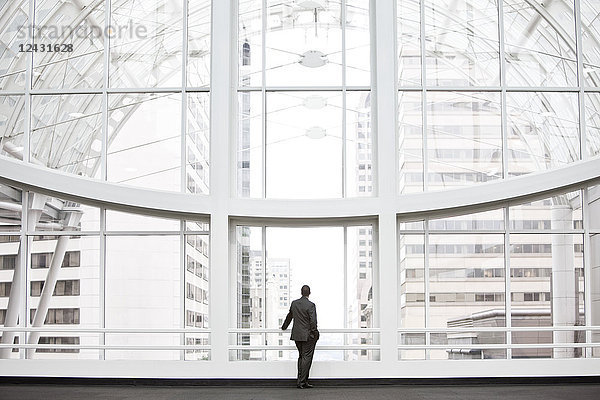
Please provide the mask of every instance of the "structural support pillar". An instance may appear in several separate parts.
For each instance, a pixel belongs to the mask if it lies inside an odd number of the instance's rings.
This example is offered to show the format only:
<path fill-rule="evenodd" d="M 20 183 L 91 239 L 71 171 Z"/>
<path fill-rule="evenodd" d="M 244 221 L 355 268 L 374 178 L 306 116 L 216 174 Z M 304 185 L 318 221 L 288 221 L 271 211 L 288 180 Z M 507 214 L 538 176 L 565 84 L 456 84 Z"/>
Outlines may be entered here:
<path fill-rule="evenodd" d="M 554 327 L 574 327 L 577 323 L 579 311 L 577 306 L 574 258 L 573 234 L 552 234 L 552 322 Z M 572 229 L 573 213 L 572 208 L 568 205 L 553 205 L 552 212 L 551 229 L 565 231 Z M 574 343 L 574 331 L 553 331 L 553 341 L 555 344 Z M 574 348 L 553 348 L 553 358 L 574 358 Z"/>

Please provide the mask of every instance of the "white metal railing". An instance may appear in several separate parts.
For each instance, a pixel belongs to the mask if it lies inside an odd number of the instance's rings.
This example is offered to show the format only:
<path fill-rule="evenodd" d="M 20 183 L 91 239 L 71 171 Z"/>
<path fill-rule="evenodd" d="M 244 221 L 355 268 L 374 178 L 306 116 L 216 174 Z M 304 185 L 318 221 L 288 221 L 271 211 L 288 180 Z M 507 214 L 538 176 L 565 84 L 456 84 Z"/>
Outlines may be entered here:
<path fill-rule="evenodd" d="M 276 328 L 267 329 L 265 328 L 233 328 L 228 330 L 228 334 L 261 334 L 264 342 L 266 339 L 266 335 L 273 334 L 290 334 L 292 329 L 284 331 Z M 381 333 L 380 328 L 331 328 L 329 329 L 319 329 L 320 334 L 370 334 L 377 335 Z M 332 345 L 321 345 L 317 344 L 316 348 L 319 350 L 380 350 L 381 346 L 377 344 L 354 344 Z M 227 350 L 254 350 L 258 351 L 263 350 L 296 350 L 296 346 L 286 345 L 241 345 L 229 345 Z"/>
<path fill-rule="evenodd" d="M 0 332 L 21 332 L 26 333 L 31 332 L 74 333 L 131 333 L 135 334 L 154 333 L 211 333 L 211 329 L 205 328 L 90 328 L 68 327 L 57 327 L 53 326 L 35 327 L 0 327 Z"/>
<path fill-rule="evenodd" d="M 347 329 L 341 328 L 336 328 L 332 329 L 319 329 L 320 334 L 339 333 L 381 333 L 381 330 L 378 328 L 351 328 Z M 291 329 L 284 331 L 280 329 L 272 328 L 273 329 L 250 328 L 234 328 L 228 330 L 228 333 L 268 333 L 291 333 Z"/>
<path fill-rule="evenodd" d="M 471 326 L 467 327 L 437 328 L 399 328 L 397 333 L 444 333 L 477 332 L 495 332 L 542 331 L 600 331 L 600 326 L 587 326 L 578 325 L 574 326 L 549 326 L 527 327 L 475 327 Z"/>

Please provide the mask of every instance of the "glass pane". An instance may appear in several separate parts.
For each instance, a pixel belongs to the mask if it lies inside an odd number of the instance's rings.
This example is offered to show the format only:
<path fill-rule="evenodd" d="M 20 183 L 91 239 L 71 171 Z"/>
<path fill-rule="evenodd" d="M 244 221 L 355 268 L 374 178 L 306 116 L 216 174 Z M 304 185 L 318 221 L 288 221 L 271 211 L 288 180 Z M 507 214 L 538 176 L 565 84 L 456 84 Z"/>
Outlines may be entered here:
<path fill-rule="evenodd" d="M 466 0 L 425 0 L 426 55 L 427 77 L 427 84 L 433 86 L 491 86 L 499 84 L 499 60 L 498 15 L 496 0 L 485 0 L 474 3 Z"/>
<path fill-rule="evenodd" d="M 28 302 L 28 311 L 31 327 L 60 325 L 60 327 L 74 325 L 81 328 L 100 328 L 100 283 L 99 279 L 100 269 L 100 238 L 96 236 L 35 236 L 29 243 L 30 252 L 28 278 L 29 293 Z M 41 344 L 48 347 L 27 350 L 28 358 L 43 359 L 98 359 L 100 354 L 99 349 L 72 349 L 48 346 L 52 345 L 100 345 L 101 333 L 62 332 L 29 332 L 27 344 Z"/>
<path fill-rule="evenodd" d="M 425 313 L 424 258 L 424 235 L 401 235 L 399 237 L 399 271 L 400 313 L 399 324 L 400 328 L 425 328 Z M 400 344 L 404 345 L 419 344 L 425 345 L 425 334 L 415 333 L 402 333 L 400 336 Z M 400 350 L 399 355 L 400 359 L 425 359 L 425 351 L 421 349 L 416 350 Z"/>
<path fill-rule="evenodd" d="M 511 86 L 547 86 L 552 87 L 569 86 L 577 86 L 575 24 L 573 13 L 573 2 L 566 0 L 558 0 L 547 2 L 525 2 L 517 0 L 504 0 L 504 20 L 505 40 L 506 74 L 507 84 Z"/>
<path fill-rule="evenodd" d="M 509 226 L 511 230 L 531 230 L 540 231 L 553 229 L 561 231 L 579 229 L 583 229 L 581 202 L 581 191 L 575 191 L 573 192 L 557 195 L 550 198 L 535 201 L 519 205 L 513 206 L 509 208 L 510 222 Z"/>
<path fill-rule="evenodd" d="M 440 93 L 434 92 L 427 95 L 428 111 L 428 127 L 427 132 L 429 163 L 429 190 L 438 190 L 491 181 L 502 178 L 502 140 L 500 95 L 496 93 Z"/>
<path fill-rule="evenodd" d="M 181 327 L 180 292 L 180 236 L 142 236 L 138 237 L 106 237 L 106 328 L 171 328 L 176 329 Z M 107 334 L 106 341 L 107 345 L 134 346 L 181 346 L 182 335 L 175 333 L 158 334 L 154 333 L 124 333 L 122 334 Z M 106 350 L 106 359 L 124 359 L 179 360 L 181 356 L 178 350 L 123 350 Z"/>
<path fill-rule="evenodd" d="M 236 226 L 237 262 L 237 328 L 265 328 L 265 323 L 263 317 L 263 313 L 265 289 L 265 267 L 263 263 L 263 231 L 261 227 Z M 244 334 L 237 334 L 235 345 L 260 345 L 265 338 L 260 334 Z M 235 359 L 240 360 L 260 360 L 264 358 L 261 350 L 238 350 Z"/>
<path fill-rule="evenodd" d="M 600 325 L 600 246 L 600 233 L 590 235 L 590 247 L 589 251 L 590 257 L 590 281 L 591 297 L 592 301 L 589 305 L 591 318 L 590 325 L 595 326 Z M 600 343 L 600 331 L 594 331 L 592 334 L 592 341 L 595 343 Z M 594 357 L 600 357 L 600 347 L 595 347 L 592 351 Z"/>
<path fill-rule="evenodd" d="M 32 159 L 40 162 L 47 167 L 83 176 L 99 178 L 101 171 L 100 161 L 102 148 L 102 95 L 54 95 L 52 96 L 32 96 L 31 107 L 32 111 L 31 154 Z"/>
<path fill-rule="evenodd" d="M 29 231 L 45 232 L 72 231 L 98 231 L 100 228 L 100 212 L 99 208 L 80 203 L 60 199 L 36 193 L 30 192 L 29 197 Z"/>
<path fill-rule="evenodd" d="M 467 231 L 490 230 L 494 230 L 503 231 L 504 227 L 504 209 L 498 209 L 489 211 L 452 217 L 429 220 L 429 230 L 462 230 Z"/>
<path fill-rule="evenodd" d="M 186 257 L 186 271 L 185 275 L 186 285 L 186 298 L 185 302 L 186 322 L 186 327 L 205 328 L 209 328 L 209 260 L 208 255 L 209 239 L 208 235 L 185 235 L 186 243 L 185 247 Z M 191 351 L 186 351 L 186 360 L 208 360 L 211 352 L 203 350 L 193 350 Z M 208 338 L 207 334 L 197 333 L 191 334 L 186 334 L 186 344 L 198 344 L 205 345 Z"/>
<path fill-rule="evenodd" d="M 237 176 L 238 196 L 245 197 L 263 197 L 263 145 L 262 94 L 259 92 L 239 92 L 238 96 L 239 116 L 237 163 Z"/>
<path fill-rule="evenodd" d="M 0 325 L 7 327 L 15 327 L 19 325 L 18 323 L 24 321 L 22 310 L 20 294 L 20 290 L 24 285 L 20 278 L 21 272 L 21 246 L 20 237 L 18 233 L 15 234 L 0 234 Z M 22 339 L 24 335 L 16 333 L 0 332 L 0 343 L 4 344 L 17 343 L 22 343 Z M 15 359 L 19 359 L 19 350 L 16 348 L 8 348 L 6 349 L 0 349 L 0 359 L 5 359 L 10 358 Z M 4 214 L 6 210 L 0 208 L 0 212 Z M 6 227 L 2 226 L 0 229 L 7 231 Z M 0 189 L 4 191 L 6 187 L 0 186 Z"/>
<path fill-rule="evenodd" d="M 289 311 L 290 301 L 301 297 L 301 285 L 308 284 L 312 290 L 310 300 L 316 304 L 319 328 L 338 328 L 344 326 L 344 322 L 349 316 L 344 308 L 344 229 L 340 227 L 294 228 L 275 228 L 267 227 L 266 234 L 267 256 L 267 266 L 265 283 L 267 287 L 266 314 L 267 327 L 270 327 L 269 321 L 276 316 L 275 322 L 285 317 Z M 316 351 L 314 360 L 342 360 L 343 355 L 342 351 Z M 319 345 L 339 345 L 344 343 L 336 342 L 335 338 L 324 334 L 319 341 Z M 289 279 L 289 291 L 279 288 L 279 281 Z M 268 290 L 273 281 L 276 289 L 273 293 Z M 356 245 L 348 243 L 348 247 L 352 246 L 356 249 Z M 284 266 L 275 270 L 276 265 Z"/>
<path fill-rule="evenodd" d="M 346 0 L 345 5 L 346 21 L 345 25 L 346 79 L 346 85 L 353 86 L 366 86 L 370 85 L 370 66 L 371 62 L 370 51 L 369 16 L 369 1 L 359 0 Z"/>
<path fill-rule="evenodd" d="M 551 169 L 570 163 L 579 159 L 580 151 L 580 144 L 578 124 L 578 102 L 576 93 L 536 92 L 512 92 L 507 94 L 508 172 L 509 176 L 516 176 L 538 171 Z"/>
<path fill-rule="evenodd" d="M 109 95 L 108 126 L 109 139 L 107 161 L 108 181 L 113 182 L 160 190 L 179 191 L 181 186 L 181 94 L 162 94 L 152 93 L 150 94 L 123 94 Z"/>
<path fill-rule="evenodd" d="M 239 58 L 238 62 L 239 78 L 239 86 L 262 86 L 262 36 L 262 0 L 238 0 L 238 48 Z"/>
<path fill-rule="evenodd" d="M 600 37 L 600 21 L 598 17 L 600 13 L 600 3 L 596 0 L 579 0 L 582 26 L 581 33 L 582 34 L 583 70 L 584 83 L 588 86 L 600 86 L 599 76 L 600 68 L 600 45 L 597 38 Z"/>
<path fill-rule="evenodd" d="M 374 170 L 372 165 L 373 151 L 371 129 L 371 92 L 356 92 L 348 91 L 346 97 L 346 197 L 363 197 L 372 195 L 373 191 Z"/>
<path fill-rule="evenodd" d="M 281 92 L 267 94 L 267 129 L 266 160 L 267 198 L 333 198 L 342 196 L 342 94 L 338 92 Z"/>
<path fill-rule="evenodd" d="M 591 229 L 596 230 L 600 230 L 600 186 L 590 186 L 587 191 L 588 195 L 587 202 L 588 200 L 588 205 L 589 225 Z"/>
<path fill-rule="evenodd" d="M 21 228 L 22 208 L 22 194 L 21 190 L 8 186 L 0 184 L 0 232 L 19 232 Z"/>
<path fill-rule="evenodd" d="M 210 158 L 210 93 L 194 93 L 188 95 L 187 104 L 187 125 L 186 148 L 186 189 L 188 193 L 209 194 Z"/>
<path fill-rule="evenodd" d="M 106 231 L 180 231 L 180 220 L 161 218 L 138 214 L 127 213 L 109 210 L 106 210 Z"/>
<path fill-rule="evenodd" d="M 586 93 L 584 101 L 585 107 L 585 123 L 586 137 L 585 150 L 589 156 L 593 157 L 600 154 L 600 93 Z"/>
<path fill-rule="evenodd" d="M 346 328 L 371 328 L 374 326 L 373 303 L 373 230 L 371 225 L 365 226 L 353 226 L 346 228 L 347 232 L 347 254 L 346 258 L 347 266 L 346 277 L 347 275 L 346 304 Z M 358 352 L 355 358 L 360 359 Z"/>
<path fill-rule="evenodd" d="M 547 326 L 564 327 L 585 325 L 584 310 L 583 236 L 570 234 L 511 234 L 510 264 L 511 268 L 511 318 L 513 327 L 532 327 Z M 565 344 L 577 342 L 584 339 L 573 331 L 531 331 L 533 332 L 512 332 L 512 342 L 516 344 L 531 344 L 546 343 Z M 582 357 L 581 348 L 551 348 L 537 349 L 513 349 L 513 358 L 569 358 Z"/>
<path fill-rule="evenodd" d="M 28 32 L 28 25 L 30 24 L 28 16 L 29 10 L 29 0 L 15 0 L 11 1 L 4 1 L 0 6 L 0 14 L 3 19 L 3 28 L 0 34 L 0 90 L 13 91 L 23 91 L 26 85 L 26 79 L 25 75 L 28 53 L 19 51 L 23 45 L 25 51 L 27 44 L 31 44 L 31 38 Z"/>
<path fill-rule="evenodd" d="M 266 81 L 269 86 L 336 85 L 342 85 L 342 51 L 341 0 L 332 0 L 325 2 L 306 1 L 298 3 L 291 0 L 268 0 L 267 5 L 266 64 Z M 362 39 L 358 49 L 364 46 Z"/>
<path fill-rule="evenodd" d="M 34 38 L 34 44 L 38 51 L 33 53 L 33 87 L 38 89 L 83 88 L 99 88 L 103 86 L 105 29 L 105 2 L 89 0 L 67 0 L 58 2 L 54 0 L 35 1 L 35 22 L 38 30 Z"/>
<path fill-rule="evenodd" d="M 491 332 L 477 332 L 476 327 L 505 326 L 505 299 L 504 236 L 495 234 L 467 235 L 429 235 L 429 250 L 430 324 L 431 328 L 444 328 L 461 327 L 468 323 L 471 330 L 460 333 L 441 334 L 436 340 L 441 340 L 443 344 L 464 346 L 456 353 L 452 350 L 430 350 L 430 359 L 485 358 L 505 358 L 504 350 L 499 351 L 478 349 L 478 343 L 505 343 L 504 334 L 490 336 Z M 435 339 L 432 334 L 432 345 Z"/>
<path fill-rule="evenodd" d="M 420 7 L 419 0 L 397 0 L 397 31 L 398 55 L 399 59 L 398 66 L 398 81 L 400 86 L 417 86 L 421 83 L 421 79 L 420 16 Z"/>
<path fill-rule="evenodd" d="M 109 79 L 111 87 L 141 88 L 148 87 L 172 87 L 181 86 L 181 52 L 183 39 L 182 30 L 182 3 L 165 0 L 111 0 L 111 24 L 116 31 L 111 37 L 110 44 L 110 60 Z"/>
<path fill-rule="evenodd" d="M 372 225 L 347 227 L 347 251 L 346 260 L 347 264 L 346 277 L 346 319 L 345 324 L 347 328 L 372 328 L 374 324 L 373 289 L 373 233 Z M 347 345 L 358 345 L 362 344 L 369 345 L 379 344 L 378 337 L 373 334 L 346 334 L 342 335 L 343 343 Z M 377 360 L 380 358 L 373 358 L 377 354 L 370 354 L 365 350 L 346 350 L 344 354 L 344 361 Z"/>
<path fill-rule="evenodd" d="M 188 86 L 192 86 L 196 87 L 203 86 L 209 86 L 210 82 L 211 41 L 211 0 L 188 0 L 188 43 L 187 78 Z"/>
<path fill-rule="evenodd" d="M 25 139 L 24 130 L 24 96 L 0 96 L 0 155 L 22 160 Z"/>
<path fill-rule="evenodd" d="M 207 220 L 189 221 L 191 220 L 185 221 L 185 227 L 186 231 L 193 232 L 208 232 L 210 228 L 208 221 L 208 217 Z"/>
<path fill-rule="evenodd" d="M 400 193 L 423 192 L 423 146 L 422 113 L 422 102 L 421 93 L 411 92 L 399 92 L 398 106 L 399 120 L 398 142 L 399 150 L 399 183 Z"/>

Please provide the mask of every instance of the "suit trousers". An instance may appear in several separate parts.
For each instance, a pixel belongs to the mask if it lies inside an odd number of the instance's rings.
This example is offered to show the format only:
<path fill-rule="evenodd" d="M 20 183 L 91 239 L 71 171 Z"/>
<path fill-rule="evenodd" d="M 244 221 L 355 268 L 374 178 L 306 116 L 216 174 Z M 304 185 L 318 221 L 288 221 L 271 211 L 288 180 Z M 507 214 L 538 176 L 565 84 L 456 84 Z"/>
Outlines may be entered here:
<path fill-rule="evenodd" d="M 295 341 L 296 346 L 298 350 L 299 355 L 298 360 L 298 372 L 297 385 L 299 385 L 307 383 L 316 344 L 316 340 L 312 339 L 307 340 L 309 341 Z"/>

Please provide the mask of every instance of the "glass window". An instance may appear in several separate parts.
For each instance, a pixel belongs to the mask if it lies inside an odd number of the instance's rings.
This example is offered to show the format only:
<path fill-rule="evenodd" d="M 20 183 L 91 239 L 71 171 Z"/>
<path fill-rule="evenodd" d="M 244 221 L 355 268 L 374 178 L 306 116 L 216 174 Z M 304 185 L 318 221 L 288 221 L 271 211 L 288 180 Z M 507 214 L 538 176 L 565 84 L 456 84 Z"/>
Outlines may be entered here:
<path fill-rule="evenodd" d="M 517 176 L 537 171 L 552 169 L 578 160 L 580 156 L 580 143 L 578 123 L 578 101 L 576 93 L 543 92 L 512 92 L 507 94 L 507 107 L 508 176 Z"/>
<path fill-rule="evenodd" d="M 600 35 L 600 22 L 597 15 L 600 13 L 600 5 L 597 0 L 580 0 L 579 5 L 581 14 L 582 30 L 581 28 L 582 40 L 582 50 L 583 60 L 582 58 L 584 84 L 587 86 L 592 86 L 596 87 L 600 85 L 598 72 L 600 72 L 600 46 L 597 39 Z"/>
<path fill-rule="evenodd" d="M 110 58 L 109 81 L 111 87 L 132 88 L 171 87 L 181 86 L 182 46 L 183 38 L 182 3 L 165 0 L 111 0 L 111 24 L 115 30 L 110 41 Z"/>
<path fill-rule="evenodd" d="M 69 0 L 58 2 L 51 0 L 42 0 L 35 3 L 35 23 L 38 28 L 33 41 L 38 51 L 33 53 L 33 88 L 40 89 L 81 88 L 99 88 L 103 86 L 105 29 L 105 3 L 91 0 Z"/>
<path fill-rule="evenodd" d="M 351 0 L 321 2 L 269 1 L 264 9 L 261 1 L 239 1 L 238 14 L 239 90 L 238 94 L 239 118 L 237 148 L 237 177 L 238 195 L 244 197 L 293 198 L 329 198 L 369 196 L 373 193 L 371 119 L 371 95 L 369 91 L 342 90 L 347 87 L 365 89 L 370 83 L 371 71 L 369 21 L 370 12 L 368 2 Z M 325 87 L 327 92 L 314 90 L 320 87 Z"/>
<path fill-rule="evenodd" d="M 476 93 L 432 92 L 427 94 L 427 126 L 428 160 L 429 164 L 428 183 L 430 191 L 487 182 L 502 178 L 502 141 L 500 95 L 496 93 Z"/>
<path fill-rule="evenodd" d="M 513 206 L 509 208 L 510 221 L 509 224 L 510 229 L 516 231 L 528 230 L 535 231 L 546 231 L 548 230 L 567 231 L 578 229 L 583 229 L 581 202 L 581 190 L 567 193 L 554 196 L 550 198 L 538 200 L 528 203 Z"/>
<path fill-rule="evenodd" d="M 0 96 L 0 155 L 6 156 L 12 158 L 23 160 L 23 155 L 25 139 L 24 130 L 24 118 L 25 96 Z"/>
<path fill-rule="evenodd" d="M 398 69 L 398 80 L 400 86 L 418 86 L 421 82 L 421 52 L 420 43 L 421 39 L 420 30 L 420 4 L 419 0 L 397 0 L 397 23 Z"/>
<path fill-rule="evenodd" d="M 29 236 L 30 268 L 27 274 L 30 289 L 27 304 L 32 327 L 41 327 L 54 324 L 75 325 L 82 328 L 100 328 L 100 298 L 99 294 L 100 284 L 100 237 L 96 235 L 87 236 L 33 236 Z M 101 334 L 96 332 L 59 333 L 54 332 L 30 332 L 27 339 L 28 344 L 75 344 L 100 345 Z M 27 349 L 27 358 L 61 358 L 98 359 L 100 355 L 99 349 L 66 349 L 59 348 Z M 70 354 L 75 352 L 76 356 Z"/>
<path fill-rule="evenodd" d="M 564 327 L 585 325 L 584 300 L 583 236 L 571 234 L 510 234 L 511 297 L 511 318 L 513 327 L 530 327 L 547 326 Z M 533 330 L 512 332 L 512 344 L 578 343 L 585 340 L 585 333 L 581 331 L 539 331 Z M 513 358 L 573 358 L 582 357 L 581 348 L 529 348 L 512 350 Z"/>
<path fill-rule="evenodd" d="M 504 21 L 506 74 L 507 84 L 511 86 L 543 86 L 554 87 L 577 86 L 575 23 L 573 12 L 573 2 L 568 0 L 559 0 L 548 2 L 524 2 L 516 0 L 504 0 Z"/>
<path fill-rule="evenodd" d="M 426 55 L 427 85 L 432 86 L 493 86 L 499 84 L 499 60 L 498 13 L 497 5 L 495 0 L 478 1 L 474 3 L 468 0 L 434 0 L 424 0 L 425 4 L 425 25 L 426 39 L 425 43 Z"/>
<path fill-rule="evenodd" d="M 211 41 L 211 0 L 188 0 L 188 33 L 187 42 L 188 47 L 187 62 L 187 84 L 194 87 L 209 86 L 210 82 Z"/>
<path fill-rule="evenodd" d="M 585 121 L 586 137 L 585 150 L 589 156 L 593 157 L 600 154 L 600 93 L 586 93 L 584 98 L 585 110 Z"/>
<path fill-rule="evenodd" d="M 186 192 L 190 193 L 209 194 L 210 158 L 210 93 L 194 93 L 188 95 L 187 102 L 187 121 L 186 144 L 186 173 L 187 179 Z"/>
<path fill-rule="evenodd" d="M 180 302 L 181 291 L 180 276 L 180 253 L 181 245 L 179 236 L 160 236 L 149 235 L 127 237 L 111 236 L 106 238 L 106 328 L 180 328 L 182 320 Z M 125 333 L 123 334 L 106 334 L 106 343 L 110 345 L 149 345 L 162 346 L 180 345 L 180 334 L 172 333 L 155 334 L 145 333 Z M 176 350 L 106 350 L 106 359 L 163 360 L 180 360 L 180 352 Z"/>
<path fill-rule="evenodd" d="M 281 320 L 285 319 L 289 310 L 290 300 L 299 298 L 301 285 L 308 284 L 311 288 L 311 299 L 317 306 L 319 328 L 365 328 L 373 326 L 373 281 L 371 232 L 364 226 L 340 226 L 307 228 L 291 227 L 267 227 L 237 226 L 238 304 L 237 310 L 238 328 L 279 328 Z M 378 359 L 378 354 L 370 350 L 366 353 L 355 350 L 332 350 L 315 353 L 318 360 L 343 360 Z M 357 343 L 373 344 L 373 334 L 322 334 L 319 344 L 336 345 Z M 239 350 L 232 358 L 240 360 L 260 360 L 295 359 L 297 355 L 285 349 L 280 357 L 277 352 L 257 350 Z M 260 345 L 265 339 L 262 334 L 238 334 L 237 340 L 239 345 Z M 266 334 L 266 344 L 276 345 L 281 340 L 289 346 L 289 332 L 276 334 Z"/>
<path fill-rule="evenodd" d="M 19 52 L 22 45 L 25 51 L 27 45 L 32 43 L 32 41 L 27 32 L 30 19 L 28 18 L 29 10 L 29 0 L 16 0 L 14 1 L 5 1 L 0 6 L 0 14 L 3 18 L 3 26 L 0 36 L 0 90 L 5 91 L 24 90 L 26 83 L 26 72 L 24 67 L 27 57 L 27 52 Z"/>
<path fill-rule="evenodd" d="M 51 96 L 33 96 L 31 103 L 32 114 L 31 131 L 31 155 L 32 161 L 38 162 L 50 168 L 88 177 L 100 178 L 101 168 L 100 162 L 102 147 L 102 95 L 53 95 Z"/>
<path fill-rule="evenodd" d="M 107 161 L 107 173 L 108 181 L 159 190 L 180 191 L 181 185 L 181 94 L 152 93 L 150 94 L 109 94 L 108 129 L 109 139 Z"/>

